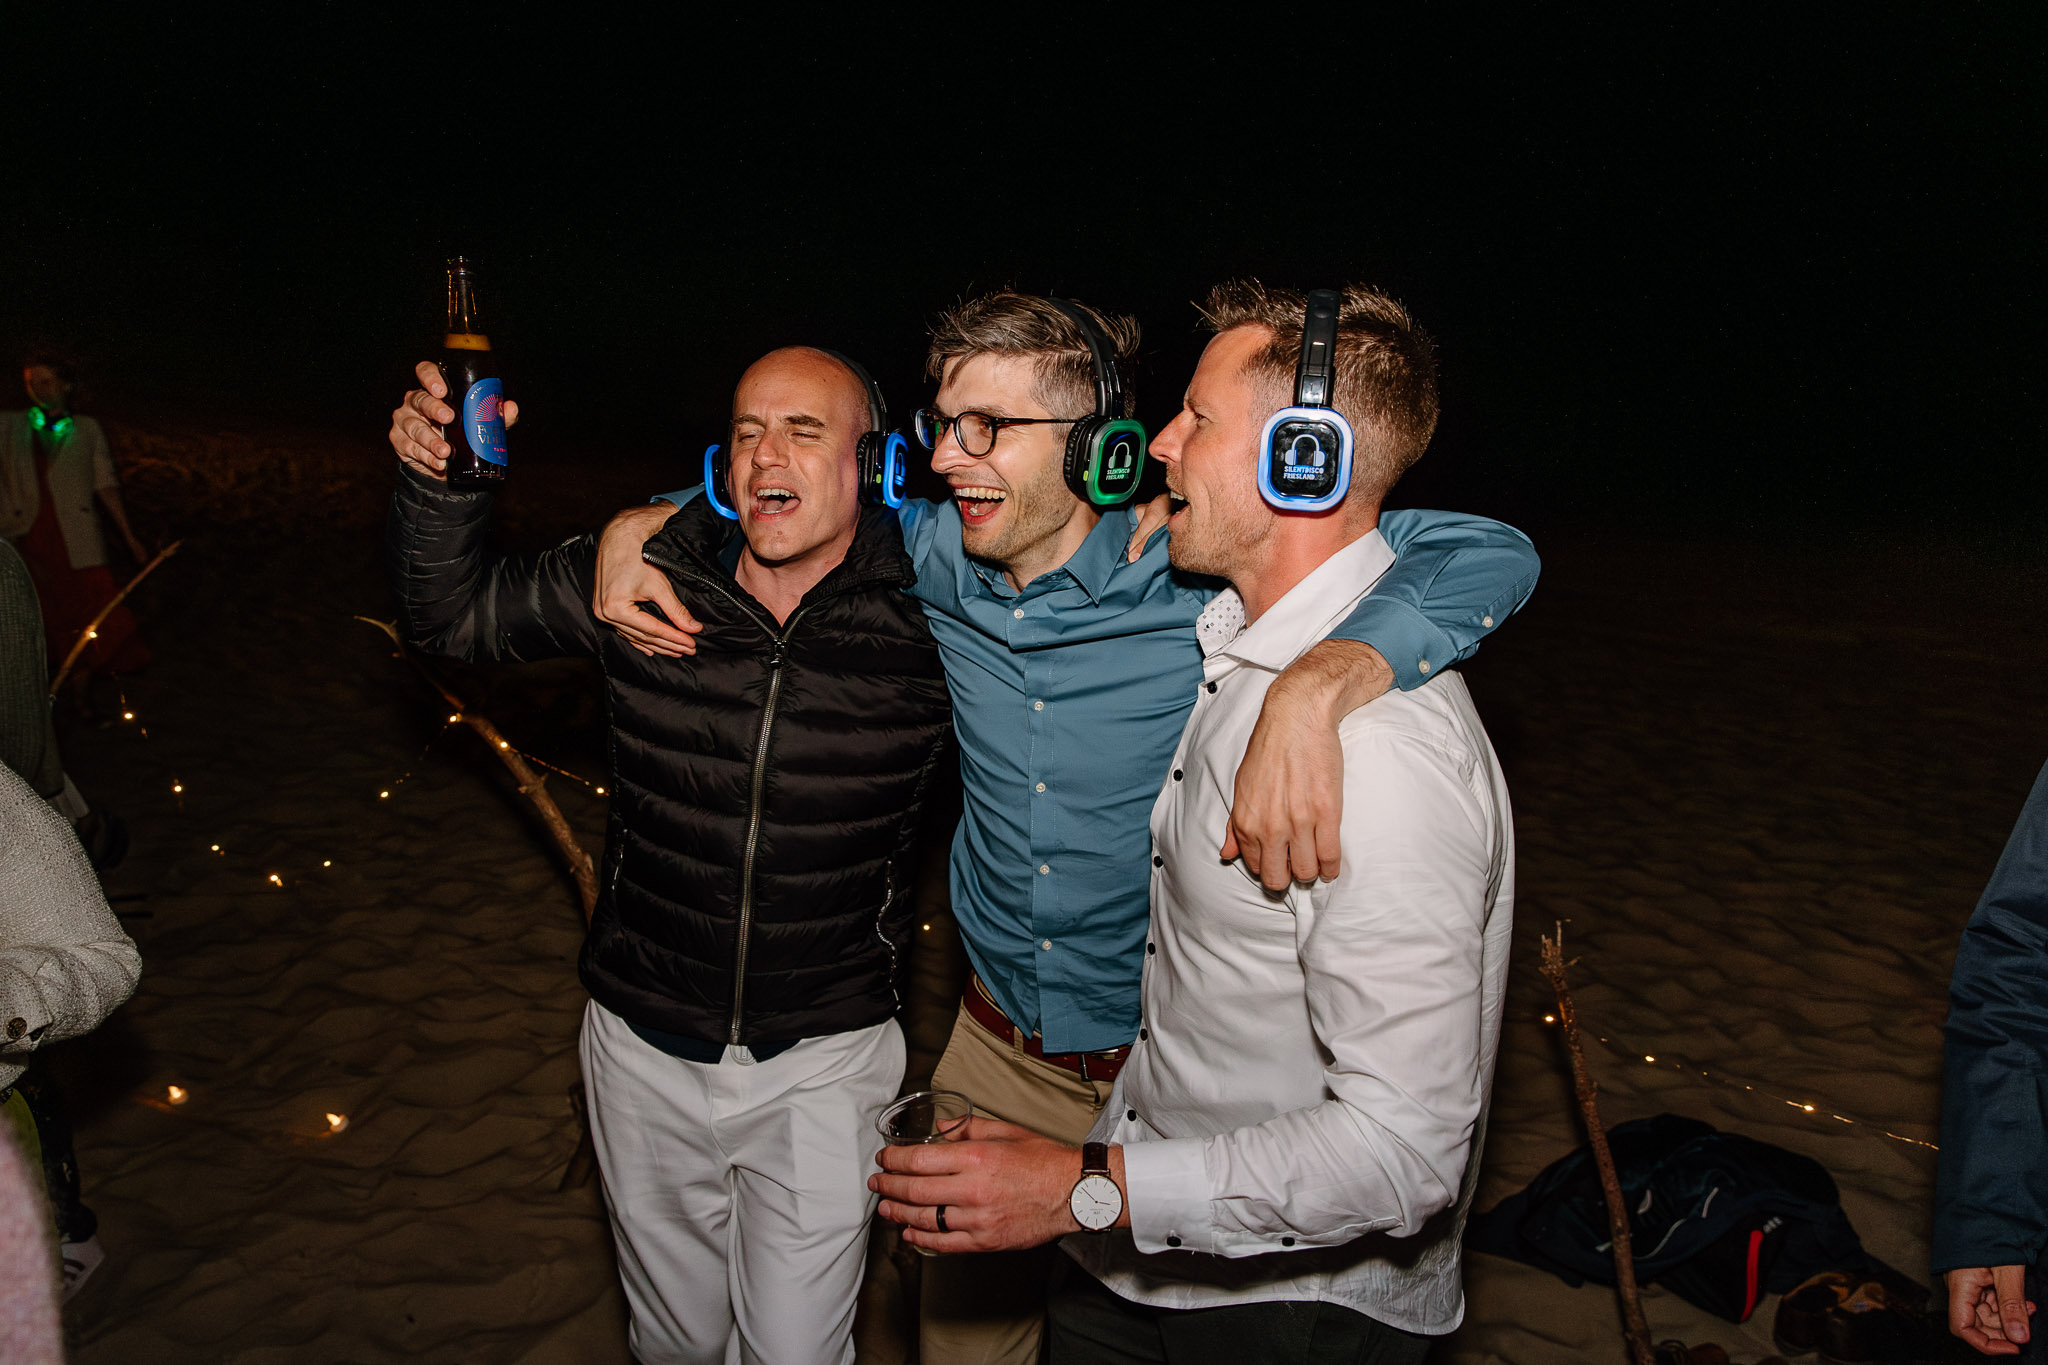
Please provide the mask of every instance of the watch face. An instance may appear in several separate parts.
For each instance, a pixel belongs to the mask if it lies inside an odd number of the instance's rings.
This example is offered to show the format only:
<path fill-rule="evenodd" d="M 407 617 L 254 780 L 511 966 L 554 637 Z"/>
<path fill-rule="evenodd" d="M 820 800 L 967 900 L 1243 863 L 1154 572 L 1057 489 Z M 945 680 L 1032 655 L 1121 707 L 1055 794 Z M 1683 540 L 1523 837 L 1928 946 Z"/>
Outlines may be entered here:
<path fill-rule="evenodd" d="M 1115 1182 L 1107 1176 L 1096 1174 L 1084 1176 L 1075 1186 L 1070 1197 L 1070 1209 L 1083 1228 L 1092 1231 L 1104 1230 L 1113 1226 L 1123 1210 L 1123 1196 Z"/>

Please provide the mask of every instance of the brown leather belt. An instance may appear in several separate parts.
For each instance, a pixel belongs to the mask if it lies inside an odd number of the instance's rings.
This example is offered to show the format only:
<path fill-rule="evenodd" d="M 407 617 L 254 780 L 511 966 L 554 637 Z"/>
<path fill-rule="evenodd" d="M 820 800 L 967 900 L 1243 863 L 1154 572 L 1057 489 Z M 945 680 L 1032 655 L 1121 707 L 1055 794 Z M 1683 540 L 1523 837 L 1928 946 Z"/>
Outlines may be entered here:
<path fill-rule="evenodd" d="M 1046 1053 L 1039 1035 L 1027 1035 L 1011 1021 L 993 1001 L 977 974 L 970 974 L 970 981 L 963 995 L 963 1005 L 971 1019 L 1006 1044 L 1018 1043 L 1026 1054 L 1091 1081 L 1114 1081 L 1131 1051 L 1130 1044 L 1106 1051 Z"/>

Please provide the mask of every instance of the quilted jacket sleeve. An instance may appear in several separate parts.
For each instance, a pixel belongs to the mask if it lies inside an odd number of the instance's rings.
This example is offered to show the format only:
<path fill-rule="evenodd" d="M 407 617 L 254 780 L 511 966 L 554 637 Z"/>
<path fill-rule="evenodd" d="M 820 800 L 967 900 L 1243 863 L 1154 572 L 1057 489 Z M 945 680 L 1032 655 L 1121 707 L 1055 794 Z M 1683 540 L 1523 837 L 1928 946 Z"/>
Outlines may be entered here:
<path fill-rule="evenodd" d="M 387 560 L 402 633 L 408 642 L 428 654 L 471 661 L 518 661 L 596 653 L 598 636 L 590 607 L 596 556 L 596 536 L 586 534 L 540 554 L 505 556 L 486 549 L 484 542 L 493 492 L 461 492 L 401 466 L 387 530 Z"/>

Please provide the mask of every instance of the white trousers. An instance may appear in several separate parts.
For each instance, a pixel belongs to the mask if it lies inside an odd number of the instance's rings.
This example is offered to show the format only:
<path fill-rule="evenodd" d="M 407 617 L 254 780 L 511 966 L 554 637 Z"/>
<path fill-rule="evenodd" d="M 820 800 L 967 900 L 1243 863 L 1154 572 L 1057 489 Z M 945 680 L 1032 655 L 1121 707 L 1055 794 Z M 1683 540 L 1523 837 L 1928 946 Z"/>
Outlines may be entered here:
<path fill-rule="evenodd" d="M 592 1131 L 631 1319 L 629 1343 L 642 1365 L 826 1365 L 853 1360 L 851 1333 L 870 1217 L 877 1201 L 865 1186 L 881 1141 L 872 1125 L 903 1082 L 906 1049 L 897 1022 L 805 1041 L 763 1063 L 742 1047 L 729 1047 L 716 1066 L 677 1059 L 646 1043 L 621 1019 L 592 1001 L 586 1011 L 580 1046 Z"/>

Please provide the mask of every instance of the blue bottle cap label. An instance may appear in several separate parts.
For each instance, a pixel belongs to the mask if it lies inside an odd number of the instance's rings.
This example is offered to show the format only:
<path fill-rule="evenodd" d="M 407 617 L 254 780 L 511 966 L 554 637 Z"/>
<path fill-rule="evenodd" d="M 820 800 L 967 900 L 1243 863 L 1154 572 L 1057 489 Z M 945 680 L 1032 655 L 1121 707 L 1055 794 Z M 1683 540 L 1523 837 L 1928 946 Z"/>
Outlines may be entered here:
<path fill-rule="evenodd" d="M 472 385 L 464 396 L 462 407 L 462 425 L 470 448 L 481 459 L 500 466 L 507 465 L 505 429 L 501 414 L 502 386 L 498 378 L 486 378 Z"/>

